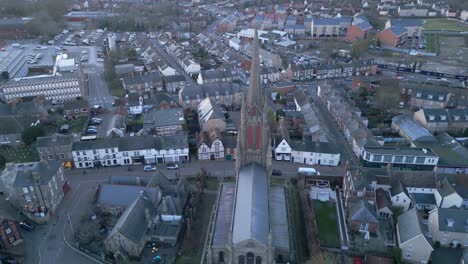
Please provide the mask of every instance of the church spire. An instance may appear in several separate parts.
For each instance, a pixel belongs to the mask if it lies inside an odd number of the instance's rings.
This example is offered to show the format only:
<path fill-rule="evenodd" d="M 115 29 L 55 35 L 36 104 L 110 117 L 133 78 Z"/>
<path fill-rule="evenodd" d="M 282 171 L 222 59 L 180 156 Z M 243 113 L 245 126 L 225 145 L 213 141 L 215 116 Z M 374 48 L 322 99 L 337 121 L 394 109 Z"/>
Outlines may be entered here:
<path fill-rule="evenodd" d="M 263 98 L 261 89 L 260 84 L 260 64 L 259 45 L 258 32 L 256 28 L 255 30 L 253 43 L 252 58 L 251 68 L 250 75 L 250 82 L 249 91 L 247 99 L 247 103 L 250 105 L 260 105 Z"/>

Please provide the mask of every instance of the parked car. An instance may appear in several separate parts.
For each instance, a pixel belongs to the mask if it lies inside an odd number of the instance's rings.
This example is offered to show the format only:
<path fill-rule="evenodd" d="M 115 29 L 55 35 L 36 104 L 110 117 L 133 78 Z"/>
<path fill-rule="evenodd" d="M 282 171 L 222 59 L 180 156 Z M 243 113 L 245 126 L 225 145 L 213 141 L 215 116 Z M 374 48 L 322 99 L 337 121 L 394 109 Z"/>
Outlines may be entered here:
<path fill-rule="evenodd" d="M 272 171 L 272 175 L 279 176 L 283 175 L 282 174 L 282 171 L 277 169 L 273 169 Z"/>
<path fill-rule="evenodd" d="M 19 224 L 20 227 L 27 231 L 31 231 L 34 230 L 34 224 L 29 221 L 26 219 L 22 221 Z"/>
<path fill-rule="evenodd" d="M 178 164 L 167 164 L 166 168 L 169 170 L 179 169 L 178 168 Z"/>
<path fill-rule="evenodd" d="M 96 130 L 99 129 L 95 126 L 89 126 L 88 129 Z"/>
<path fill-rule="evenodd" d="M 156 170 L 156 166 L 154 165 L 145 165 L 144 167 L 144 171 L 154 171 Z"/>
<path fill-rule="evenodd" d="M 86 132 L 88 134 L 97 134 L 97 130 L 95 129 L 87 129 Z"/>

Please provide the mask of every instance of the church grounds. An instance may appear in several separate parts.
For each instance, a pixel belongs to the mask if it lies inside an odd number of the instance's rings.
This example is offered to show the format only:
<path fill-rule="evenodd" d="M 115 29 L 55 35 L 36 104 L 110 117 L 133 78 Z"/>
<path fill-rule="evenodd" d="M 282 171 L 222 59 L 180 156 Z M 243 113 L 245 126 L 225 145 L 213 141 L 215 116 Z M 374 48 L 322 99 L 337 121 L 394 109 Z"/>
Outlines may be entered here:
<path fill-rule="evenodd" d="M 301 199 L 299 189 L 297 188 L 297 184 L 288 184 L 286 187 L 286 194 L 288 203 L 290 218 L 292 232 L 291 232 L 293 247 L 296 253 L 296 259 L 297 263 L 302 263 L 309 258 L 310 253 L 309 250 L 309 244 L 307 236 L 308 232 L 306 228 L 305 217 L 305 213 Z M 284 179 L 273 179 L 272 182 L 280 180 Z"/>

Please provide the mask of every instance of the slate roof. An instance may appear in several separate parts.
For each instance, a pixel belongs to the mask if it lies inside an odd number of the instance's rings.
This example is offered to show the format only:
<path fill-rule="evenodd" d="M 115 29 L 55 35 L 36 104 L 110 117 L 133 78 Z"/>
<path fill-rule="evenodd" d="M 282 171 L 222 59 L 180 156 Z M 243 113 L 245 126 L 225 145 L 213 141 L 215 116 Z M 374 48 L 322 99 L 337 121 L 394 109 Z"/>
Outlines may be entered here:
<path fill-rule="evenodd" d="M 147 83 L 162 82 L 162 77 L 160 73 L 158 72 L 151 72 L 153 73 L 149 73 L 141 75 L 137 75 L 133 77 L 126 77 L 122 78 L 122 80 L 125 85 L 129 85 L 142 84 Z"/>
<path fill-rule="evenodd" d="M 158 190 L 157 188 L 147 188 L 143 186 L 133 185 L 124 185 L 106 184 L 102 184 L 100 187 L 97 203 L 100 205 L 121 206 L 128 206 L 133 202 L 140 196 L 141 192 L 145 192 L 146 195 L 153 204 L 157 204 Z"/>
<path fill-rule="evenodd" d="M 439 157 L 438 166 L 440 167 L 444 166 L 451 167 L 468 167 L 468 159 L 465 157 L 468 157 L 468 149 L 463 146 L 456 140 L 446 133 L 441 133 L 435 137 L 436 142 L 414 142 L 416 146 L 420 147 L 429 148 Z"/>
<path fill-rule="evenodd" d="M 152 177 L 146 176 L 122 176 L 118 175 L 116 176 L 110 176 L 109 179 L 109 184 L 114 185 L 127 185 L 146 186 L 149 182 L 151 178 Z"/>
<path fill-rule="evenodd" d="M 421 221 L 420 217 L 416 208 L 412 208 L 398 217 L 397 226 L 398 224 L 398 233 L 401 243 L 403 243 L 419 235 L 424 235 L 424 231 L 421 225 Z"/>
<path fill-rule="evenodd" d="M 44 137 L 38 137 L 37 139 L 36 146 L 37 148 L 46 147 L 59 146 L 70 145 L 72 144 L 74 140 L 72 135 L 64 135 L 56 133 L 55 135 Z"/>
<path fill-rule="evenodd" d="M 95 149 L 118 148 L 118 142 L 116 138 L 104 138 L 106 139 L 102 139 L 91 141 L 83 141 L 75 142 L 72 147 L 72 151 L 90 150 Z"/>
<path fill-rule="evenodd" d="M 271 186 L 269 195 L 270 213 L 270 217 L 272 238 L 274 247 L 288 251 L 290 248 L 290 244 L 289 229 L 287 211 L 286 204 L 285 191 L 283 186 Z"/>
<path fill-rule="evenodd" d="M 436 205 L 436 202 L 435 197 L 433 193 L 413 193 L 412 195 L 414 199 L 415 204 L 429 204 Z"/>
<path fill-rule="evenodd" d="M 144 237 L 148 228 L 147 211 L 151 217 L 156 217 L 157 210 L 153 204 L 145 194 L 140 194 L 126 209 L 121 216 L 113 228 L 108 237 L 109 240 L 113 234 L 119 233 L 135 243 L 140 244 Z"/>
<path fill-rule="evenodd" d="M 393 197 L 402 193 L 408 194 L 406 192 L 406 191 L 405 187 L 404 189 L 401 183 L 398 179 L 393 179 L 395 180 L 391 180 L 390 185 L 390 193 L 392 197 Z"/>
<path fill-rule="evenodd" d="M 163 78 L 166 83 L 181 82 L 185 82 L 185 80 L 184 76 L 176 74 L 177 75 L 173 75 L 165 76 Z"/>
<path fill-rule="evenodd" d="M 232 215 L 234 202 L 235 188 L 235 184 L 231 183 L 225 183 L 221 185 L 218 204 L 214 226 L 212 245 L 217 245 L 224 246 L 229 244 L 229 234 L 232 222 Z"/>
<path fill-rule="evenodd" d="M 62 165 L 62 161 L 49 161 L 45 162 L 38 162 L 30 163 L 16 164 L 17 172 L 13 187 L 14 186 L 19 188 L 32 186 L 37 185 L 37 181 L 33 178 L 33 173 L 37 173 L 39 177 L 39 181 L 40 185 L 47 185 L 51 179 L 57 172 Z"/>
<path fill-rule="evenodd" d="M 115 65 L 115 70 L 116 74 L 120 75 L 130 73 L 134 71 L 135 71 L 135 65 L 133 64 L 123 64 L 119 65 Z"/>
<path fill-rule="evenodd" d="M 393 33 L 397 36 L 404 34 L 406 31 L 407 33 L 407 29 L 401 26 L 397 25 L 398 26 L 391 26 L 388 30 Z"/>
<path fill-rule="evenodd" d="M 429 149 L 420 148 L 412 147 L 365 147 L 365 150 L 370 153 L 380 155 L 410 155 L 417 156 L 432 157 L 436 157 L 438 156 Z"/>
<path fill-rule="evenodd" d="M 436 182 L 435 173 L 431 171 L 392 171 L 392 177 L 399 180 L 405 188 L 436 188 Z"/>
<path fill-rule="evenodd" d="M 361 22 L 356 24 L 357 27 L 363 31 L 366 31 L 372 29 L 372 27 L 368 22 L 364 21 Z"/>
<path fill-rule="evenodd" d="M 173 135 L 175 136 L 165 137 L 143 136 L 101 139 L 92 141 L 82 141 L 73 143 L 72 151 L 90 150 L 97 149 L 113 148 L 117 148 L 121 151 L 141 150 L 146 149 L 153 148 L 159 150 L 164 149 L 168 149 L 187 148 L 188 146 L 187 135 Z"/>
<path fill-rule="evenodd" d="M 437 189 L 437 190 L 442 197 L 443 198 L 455 193 L 456 193 L 456 191 L 455 189 L 449 181 L 445 178 L 438 184 Z"/>
<path fill-rule="evenodd" d="M 0 19 L 0 27 L 9 27 L 13 26 L 14 27 L 22 25 L 25 25 L 32 21 L 33 19 L 29 17 L 26 17 L 22 18 L 4 18 Z"/>
<path fill-rule="evenodd" d="M 266 170 L 256 163 L 252 163 L 249 165 L 245 166 L 240 169 L 237 181 L 237 192 L 235 198 L 235 207 L 233 219 L 233 235 L 232 239 L 234 244 L 250 239 L 255 240 L 264 245 L 268 245 L 268 238 L 270 230 L 269 211 L 268 175 Z"/>
<path fill-rule="evenodd" d="M 421 19 L 405 19 L 397 18 L 393 18 L 389 20 L 391 21 L 390 22 L 391 26 L 399 25 L 404 27 L 405 26 L 422 26 L 423 23 Z"/>
<path fill-rule="evenodd" d="M 462 233 L 468 233 L 468 210 L 459 209 L 445 208 L 438 208 L 430 213 L 435 213 L 437 217 L 439 225 L 439 231 L 444 231 Z M 454 222 L 452 227 L 448 227 L 448 220 L 450 219 Z"/>
<path fill-rule="evenodd" d="M 145 113 L 144 114 L 144 121 L 143 128 L 148 129 L 166 126 L 183 125 L 185 122 L 184 116 L 182 108 L 172 108 L 168 109 L 152 109 Z"/>
<path fill-rule="evenodd" d="M 368 202 L 362 199 L 357 199 L 353 200 L 353 199 L 349 201 L 349 206 L 348 204 L 349 210 L 350 220 L 352 221 L 378 224 L 379 223 L 377 218 L 376 211 L 374 206 Z"/>
<path fill-rule="evenodd" d="M 335 146 L 335 145 L 328 142 L 320 142 L 314 141 L 310 139 L 305 139 L 301 141 L 291 141 L 291 146 L 293 150 L 298 151 L 310 152 L 323 153 L 334 154 L 338 154 L 340 153 Z"/>

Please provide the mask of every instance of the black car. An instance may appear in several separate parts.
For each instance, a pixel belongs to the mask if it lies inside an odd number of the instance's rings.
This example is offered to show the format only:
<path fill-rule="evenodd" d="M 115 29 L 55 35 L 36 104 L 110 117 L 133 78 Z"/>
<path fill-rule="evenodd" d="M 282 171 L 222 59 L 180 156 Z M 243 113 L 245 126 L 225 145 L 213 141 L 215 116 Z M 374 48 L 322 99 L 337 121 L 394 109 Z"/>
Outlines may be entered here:
<path fill-rule="evenodd" d="M 0 263 L 5 264 L 18 264 L 19 262 L 13 257 L 6 255 L 0 255 Z"/>
<path fill-rule="evenodd" d="M 273 169 L 272 171 L 272 175 L 279 176 L 283 175 L 282 174 L 282 171 L 281 170 Z"/>
<path fill-rule="evenodd" d="M 27 231 L 30 231 L 34 230 L 34 224 L 28 221 L 29 220 L 24 220 L 19 223 L 19 225 L 20 227 Z"/>

